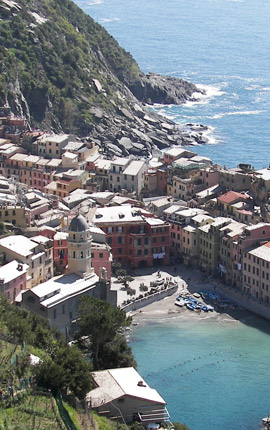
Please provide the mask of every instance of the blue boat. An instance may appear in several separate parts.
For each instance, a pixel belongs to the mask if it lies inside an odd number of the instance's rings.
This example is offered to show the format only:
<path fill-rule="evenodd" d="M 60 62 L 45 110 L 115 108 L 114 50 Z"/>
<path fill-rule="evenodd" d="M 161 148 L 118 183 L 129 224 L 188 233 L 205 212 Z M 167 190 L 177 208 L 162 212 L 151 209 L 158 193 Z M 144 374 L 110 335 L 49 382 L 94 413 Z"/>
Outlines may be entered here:
<path fill-rule="evenodd" d="M 187 303 L 186 306 L 187 308 L 194 311 L 196 309 L 196 305 L 195 305 L 191 303 Z"/>

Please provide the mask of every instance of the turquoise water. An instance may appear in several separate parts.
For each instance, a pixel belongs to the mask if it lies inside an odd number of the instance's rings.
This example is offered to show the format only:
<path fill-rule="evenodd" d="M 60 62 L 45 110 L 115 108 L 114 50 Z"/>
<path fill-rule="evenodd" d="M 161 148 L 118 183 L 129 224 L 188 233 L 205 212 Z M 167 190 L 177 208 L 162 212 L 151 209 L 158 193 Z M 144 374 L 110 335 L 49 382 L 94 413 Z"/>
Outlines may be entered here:
<path fill-rule="evenodd" d="M 241 162 L 249 162 L 257 168 L 268 167 L 270 159 L 269 153 L 270 125 L 269 117 L 270 105 L 270 77 L 269 73 L 270 57 L 269 51 L 270 29 L 269 21 L 270 13 L 270 0 L 202 0 L 170 0 L 166 1 L 156 0 L 77 0 L 77 4 L 81 7 L 108 30 L 126 50 L 132 54 L 144 72 L 153 71 L 188 79 L 197 84 L 206 86 L 209 96 L 200 104 L 190 104 L 183 106 L 159 107 L 160 111 L 181 123 L 193 122 L 206 124 L 213 127 L 212 140 L 218 144 L 195 148 L 198 153 L 211 157 L 213 161 L 232 167 Z"/>
<path fill-rule="evenodd" d="M 249 325 L 227 319 L 218 320 L 210 319 L 202 321 L 191 321 L 171 320 L 157 324 L 138 327 L 133 333 L 130 344 L 138 362 L 138 371 L 152 387 L 156 388 L 167 401 L 172 420 L 179 421 L 186 424 L 193 430 L 252 430 L 259 429 L 261 420 L 270 410 L 270 377 L 269 370 L 270 358 L 269 324 L 255 317 L 249 320 Z"/>

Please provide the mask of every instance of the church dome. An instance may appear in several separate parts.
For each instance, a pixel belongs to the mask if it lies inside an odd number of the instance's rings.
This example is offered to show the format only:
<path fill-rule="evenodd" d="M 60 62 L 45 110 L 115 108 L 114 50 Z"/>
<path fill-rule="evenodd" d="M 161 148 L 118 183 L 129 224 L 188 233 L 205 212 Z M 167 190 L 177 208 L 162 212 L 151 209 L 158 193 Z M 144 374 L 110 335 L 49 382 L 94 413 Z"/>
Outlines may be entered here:
<path fill-rule="evenodd" d="M 83 216 L 84 215 L 79 214 L 73 218 L 69 226 L 69 231 L 74 232 L 81 232 L 85 231 L 89 229 L 89 227 L 86 220 Z"/>

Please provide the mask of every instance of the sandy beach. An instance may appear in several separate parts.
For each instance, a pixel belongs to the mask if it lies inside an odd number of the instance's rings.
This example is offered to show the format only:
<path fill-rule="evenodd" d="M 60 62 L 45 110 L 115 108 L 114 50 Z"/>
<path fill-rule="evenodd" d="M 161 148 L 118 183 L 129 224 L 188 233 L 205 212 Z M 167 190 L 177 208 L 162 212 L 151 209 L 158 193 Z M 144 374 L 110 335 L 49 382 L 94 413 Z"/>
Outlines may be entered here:
<path fill-rule="evenodd" d="M 214 310 L 213 312 L 191 311 L 185 307 L 177 307 L 175 304 L 176 297 L 180 294 L 178 293 L 159 301 L 146 306 L 139 310 L 129 313 L 128 315 L 132 316 L 133 325 L 143 325 L 155 322 L 160 322 L 169 319 L 175 318 L 183 320 L 195 320 L 199 321 L 212 319 L 218 321 L 231 319 L 232 321 L 239 320 L 244 322 L 248 318 L 253 318 L 253 314 L 247 310 L 241 307 L 233 310 L 221 311 Z"/>
<path fill-rule="evenodd" d="M 227 309 L 216 309 L 212 312 L 195 311 L 191 311 L 185 307 L 180 307 L 175 305 L 175 300 L 180 293 L 191 294 L 204 290 L 209 290 L 217 292 L 228 298 L 230 298 L 237 303 L 236 297 L 232 297 L 229 290 L 221 284 L 217 284 L 217 280 L 205 276 L 200 270 L 186 268 L 183 264 L 176 267 L 163 267 L 158 270 L 148 269 L 143 269 L 135 271 L 133 276 L 134 280 L 128 286 L 136 291 L 134 297 L 138 297 L 141 293 L 140 287 L 142 284 L 150 288 L 150 283 L 160 278 L 178 283 L 178 291 L 168 297 L 145 306 L 137 310 L 128 313 L 132 318 L 134 325 L 142 325 L 165 320 L 170 318 L 201 320 L 210 318 L 217 320 L 225 319 L 238 320 L 244 320 L 255 315 L 240 306 L 235 309 L 225 308 Z M 113 288 L 118 290 L 118 294 L 119 306 L 130 298 L 127 294 L 126 290 L 115 278 Z"/>

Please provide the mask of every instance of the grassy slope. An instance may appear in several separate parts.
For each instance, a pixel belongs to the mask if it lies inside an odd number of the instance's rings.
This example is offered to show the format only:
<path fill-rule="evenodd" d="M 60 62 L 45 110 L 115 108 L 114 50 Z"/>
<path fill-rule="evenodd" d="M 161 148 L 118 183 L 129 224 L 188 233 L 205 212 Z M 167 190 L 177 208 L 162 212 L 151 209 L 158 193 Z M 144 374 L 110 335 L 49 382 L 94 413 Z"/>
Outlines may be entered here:
<path fill-rule="evenodd" d="M 31 324 L 28 316 L 14 307 L 8 304 L 6 300 L 0 294 L 0 388 L 3 392 L 4 396 L 4 400 L 0 402 L 0 430 L 65 430 L 65 426 L 57 406 L 57 402 L 47 393 L 42 394 L 29 387 L 24 387 L 20 386 L 20 381 L 25 378 L 29 378 L 32 373 L 28 358 L 31 353 L 43 359 L 48 355 L 44 348 L 36 347 L 29 344 L 23 345 L 14 343 L 14 338 L 11 342 L 6 340 L 10 332 L 11 326 L 8 329 L 7 322 L 15 321 L 15 314 L 17 318 L 16 324 L 25 326 L 25 332 L 27 336 L 26 324 Z M 75 425 L 77 430 L 82 430 L 83 426 L 81 425 L 77 411 L 66 402 L 64 402 L 64 407 Z M 13 381 L 14 391 L 14 398 L 8 396 L 8 386 Z M 108 420 L 106 420 L 106 430 L 110 429 L 115 430 L 115 425 Z M 48 340 L 51 331 L 46 331 L 46 325 L 43 321 L 44 335 Z M 28 337 L 30 343 L 35 341 L 30 331 Z M 17 354 L 17 360 L 14 359 Z M 41 333 L 39 330 L 39 338 Z"/>

